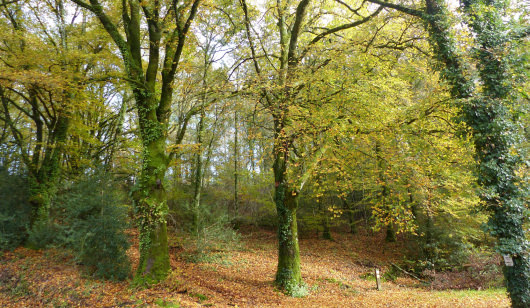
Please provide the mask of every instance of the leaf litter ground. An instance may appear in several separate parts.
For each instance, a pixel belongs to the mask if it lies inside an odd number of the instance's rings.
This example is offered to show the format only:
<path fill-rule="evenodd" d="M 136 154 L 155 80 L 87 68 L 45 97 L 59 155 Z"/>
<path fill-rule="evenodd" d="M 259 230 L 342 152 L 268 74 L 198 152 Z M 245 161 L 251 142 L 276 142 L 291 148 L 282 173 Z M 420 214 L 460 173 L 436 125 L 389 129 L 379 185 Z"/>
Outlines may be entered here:
<path fill-rule="evenodd" d="M 394 281 L 383 282 L 383 291 L 375 290 L 375 281 L 369 277 L 375 266 L 387 269 L 390 262 L 399 262 L 403 248 L 399 243 L 385 243 L 382 236 L 336 234 L 333 241 L 311 238 L 301 238 L 300 243 L 303 278 L 310 293 L 305 298 L 295 298 L 286 296 L 277 290 L 273 283 L 276 266 L 276 237 L 274 232 L 262 230 L 249 229 L 243 232 L 243 249 L 212 252 L 202 257 L 196 257 L 180 245 L 171 248 L 171 264 L 173 270 L 167 280 L 149 289 L 135 289 L 130 286 L 130 281 L 116 282 L 96 280 L 83 274 L 81 266 L 77 265 L 69 254 L 62 250 L 50 249 L 41 251 L 19 248 L 12 252 L 4 252 L 0 258 L 0 307 L 199 307 L 204 306 L 227 307 L 475 307 L 509 307 L 509 300 L 503 290 L 470 291 L 433 291 L 410 278 L 398 278 Z M 137 240 L 128 253 L 134 264 L 138 262 Z"/>

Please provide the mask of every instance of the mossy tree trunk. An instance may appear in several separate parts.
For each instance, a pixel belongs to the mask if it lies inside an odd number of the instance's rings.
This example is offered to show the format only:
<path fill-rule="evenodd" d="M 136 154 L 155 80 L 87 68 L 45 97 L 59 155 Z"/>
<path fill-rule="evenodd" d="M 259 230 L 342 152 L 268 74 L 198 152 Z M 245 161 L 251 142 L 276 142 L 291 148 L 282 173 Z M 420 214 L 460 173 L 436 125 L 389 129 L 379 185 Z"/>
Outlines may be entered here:
<path fill-rule="evenodd" d="M 298 238 L 297 221 L 296 214 L 298 206 L 298 192 L 288 184 L 286 164 L 286 159 L 288 156 L 288 149 L 279 145 L 276 149 L 276 155 L 274 165 L 275 187 L 275 192 L 274 199 L 276 206 L 278 218 L 278 264 L 275 281 L 279 287 L 289 292 L 302 284 Z"/>
<path fill-rule="evenodd" d="M 165 175 L 169 161 L 166 151 L 166 139 L 162 126 L 155 130 L 156 125 L 151 129 L 141 129 L 144 150 L 142 159 L 143 163 L 135 198 L 136 208 L 135 206 L 137 224 L 139 228 L 140 238 L 140 260 L 135 278 L 137 284 L 148 284 L 158 281 L 166 276 L 170 268 L 168 246 L 166 217 L 168 212 L 167 197 L 163 184 Z M 155 125 L 158 124 L 151 120 L 140 126 L 144 126 L 148 123 Z M 150 115 L 144 115 L 144 120 L 148 119 Z"/>

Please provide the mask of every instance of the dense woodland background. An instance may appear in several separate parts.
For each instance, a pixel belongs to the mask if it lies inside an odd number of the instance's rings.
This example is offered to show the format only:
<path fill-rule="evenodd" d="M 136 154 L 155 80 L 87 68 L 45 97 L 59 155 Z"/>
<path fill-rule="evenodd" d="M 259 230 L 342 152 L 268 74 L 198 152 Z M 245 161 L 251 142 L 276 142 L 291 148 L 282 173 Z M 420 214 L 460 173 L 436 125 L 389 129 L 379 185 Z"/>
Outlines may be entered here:
<path fill-rule="evenodd" d="M 388 279 L 404 275 L 435 286 L 436 277 L 457 273 L 474 288 L 506 287 L 513 307 L 530 306 L 529 179 L 529 5 L 523 1 L 465 0 L 460 3 L 437 0 L 414 1 L 350 0 L 253 1 L 19 0 L 0 0 L 0 248 L 7 251 L 23 246 L 35 249 L 59 248 L 70 253 L 85 272 L 103 279 L 122 280 L 133 277 L 132 284 L 145 287 L 164 280 L 175 267 L 170 264 L 171 248 L 184 249 L 192 260 L 203 260 L 213 252 L 241 247 L 243 234 L 254 228 L 277 231 L 277 267 L 274 285 L 288 295 L 304 296 L 311 292 L 301 273 L 299 238 L 342 239 L 348 233 L 399 242 L 400 261 L 387 269 Z M 139 256 L 133 272 L 127 252 L 132 242 L 138 244 Z M 505 267 L 500 255 L 510 256 L 515 266 Z"/>

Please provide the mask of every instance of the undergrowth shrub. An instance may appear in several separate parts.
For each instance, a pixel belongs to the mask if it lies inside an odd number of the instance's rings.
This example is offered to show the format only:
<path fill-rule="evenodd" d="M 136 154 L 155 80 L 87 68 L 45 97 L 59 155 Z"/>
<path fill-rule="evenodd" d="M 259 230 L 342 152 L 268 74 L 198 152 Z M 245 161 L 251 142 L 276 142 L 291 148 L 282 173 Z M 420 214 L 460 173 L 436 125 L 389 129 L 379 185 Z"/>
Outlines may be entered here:
<path fill-rule="evenodd" d="M 33 227 L 28 230 L 28 236 L 27 247 L 34 249 L 42 249 L 57 245 L 60 246 L 61 244 L 60 239 L 58 236 L 58 225 L 50 219 L 48 220 L 39 220 L 34 223 Z"/>
<path fill-rule="evenodd" d="M 13 249 L 23 244 L 27 238 L 28 234 L 27 230 L 29 225 L 31 214 L 31 206 L 28 200 L 29 192 L 29 186 L 25 176 L 9 174 L 6 169 L 0 168 L 0 250 L 8 250 Z"/>
<path fill-rule="evenodd" d="M 491 238 L 482 232 L 477 221 L 464 218 L 455 219 L 439 214 L 437 221 L 421 220 L 416 235 L 409 238 L 406 259 L 401 266 L 430 283 L 431 287 L 435 289 L 484 289 L 502 286 L 502 271 L 500 266 L 499 255 L 494 252 Z"/>
<path fill-rule="evenodd" d="M 437 272 L 436 273 L 427 271 L 425 273 L 431 281 L 431 287 L 438 290 L 455 289 L 474 289 L 478 290 L 485 289 L 499 288 L 504 286 L 502 268 L 500 255 L 492 251 L 474 251 L 469 258 L 469 262 L 459 269 L 451 271 Z"/>
<path fill-rule="evenodd" d="M 130 245 L 125 232 L 129 225 L 127 217 L 128 208 L 122 204 L 122 198 L 115 187 L 115 183 L 102 174 L 96 175 L 84 178 L 66 188 L 56 199 L 53 206 L 57 216 L 61 218 L 59 226 L 59 241 L 68 247 L 73 249 L 76 259 L 79 263 L 83 264 L 97 277 L 116 280 L 122 280 L 128 277 L 130 273 L 130 264 L 126 252 Z"/>
<path fill-rule="evenodd" d="M 195 242 L 197 251 L 200 252 L 216 250 L 228 250 L 238 248 L 241 244 L 241 238 L 239 233 L 234 229 L 229 215 L 226 209 L 214 205 L 200 204 L 197 227 L 191 226 L 191 232 L 196 238 Z M 189 207 L 188 207 L 188 211 L 195 211 Z"/>
<path fill-rule="evenodd" d="M 130 276 L 130 264 L 126 252 L 130 245 L 125 231 L 129 226 L 127 214 L 129 209 L 123 205 L 122 198 L 115 183 L 108 176 L 101 174 L 97 174 L 90 176 L 86 176 L 73 183 L 66 183 L 53 200 L 50 207 L 49 220 L 37 222 L 29 233 L 29 244 L 35 248 L 45 248 L 51 246 L 56 246 L 71 249 L 77 262 L 84 265 L 88 272 L 99 278 L 115 280 L 122 280 Z"/>
<path fill-rule="evenodd" d="M 306 297 L 310 292 L 309 288 L 308 288 L 307 284 L 303 283 L 302 284 L 296 285 L 287 285 L 285 289 L 285 293 L 291 297 L 300 298 Z"/>
<path fill-rule="evenodd" d="M 489 244 L 483 234 L 479 227 L 483 217 L 477 213 L 468 212 L 468 216 L 456 217 L 443 213 L 438 213 L 432 217 L 422 212 L 417 212 L 417 218 L 418 228 L 415 235 L 412 235 L 407 242 L 407 261 L 404 265 L 407 269 L 419 274 L 425 271 L 431 271 L 438 272 L 463 270 L 465 265 L 468 263 L 472 252 L 482 246 L 487 247 Z"/>

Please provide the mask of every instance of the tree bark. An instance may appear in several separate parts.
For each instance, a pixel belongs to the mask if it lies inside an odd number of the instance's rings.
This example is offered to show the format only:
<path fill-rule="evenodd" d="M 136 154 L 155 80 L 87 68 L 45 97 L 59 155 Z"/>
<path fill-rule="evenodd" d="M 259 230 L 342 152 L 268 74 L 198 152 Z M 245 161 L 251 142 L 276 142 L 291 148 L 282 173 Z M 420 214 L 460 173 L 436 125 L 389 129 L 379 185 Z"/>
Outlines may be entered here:
<path fill-rule="evenodd" d="M 239 217 L 239 187 L 238 183 L 239 177 L 238 170 L 239 162 L 238 164 L 239 154 L 238 140 L 239 128 L 237 109 L 234 112 L 234 127 L 235 131 L 234 138 L 234 208 L 233 206 L 234 213 L 234 217 Z M 253 158 L 250 159 L 253 161 Z"/>
<path fill-rule="evenodd" d="M 193 224 L 195 235 L 199 235 L 200 206 L 200 202 L 202 189 L 203 177 L 203 161 L 202 157 L 203 147 L 204 137 L 203 139 L 204 129 L 204 122 L 205 114 L 203 106 L 201 111 L 199 121 L 197 129 L 197 135 L 198 151 L 196 155 L 196 159 L 194 188 L 193 207 Z M 204 105 L 204 99 L 203 102 Z"/>
<path fill-rule="evenodd" d="M 278 217 L 278 237 L 279 241 L 278 252 L 278 264 L 275 282 L 280 287 L 290 293 L 294 288 L 299 287 L 302 283 L 298 237 L 296 212 L 298 207 L 298 194 L 287 186 L 287 184 L 284 182 L 277 185 L 275 192 L 275 200 Z M 275 175 L 277 174 L 275 169 Z"/>
<path fill-rule="evenodd" d="M 170 269 L 166 218 L 168 211 L 167 198 L 163 183 L 168 163 L 166 152 L 166 140 L 165 136 L 160 136 L 149 141 L 144 144 L 143 165 L 138 187 L 136 199 L 136 212 L 140 236 L 140 260 L 135 278 L 135 281 L 140 284 L 148 284 L 159 281 L 165 277 Z"/>

